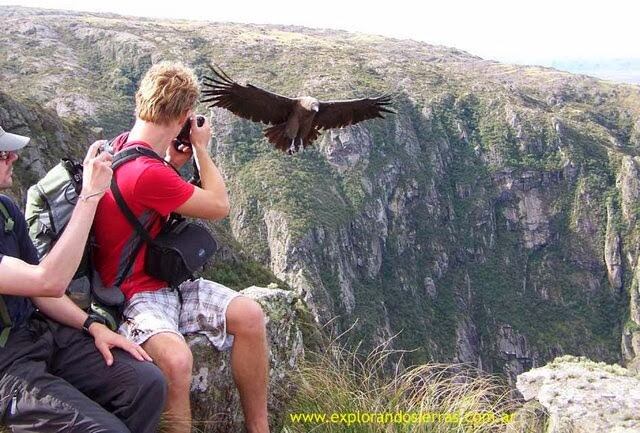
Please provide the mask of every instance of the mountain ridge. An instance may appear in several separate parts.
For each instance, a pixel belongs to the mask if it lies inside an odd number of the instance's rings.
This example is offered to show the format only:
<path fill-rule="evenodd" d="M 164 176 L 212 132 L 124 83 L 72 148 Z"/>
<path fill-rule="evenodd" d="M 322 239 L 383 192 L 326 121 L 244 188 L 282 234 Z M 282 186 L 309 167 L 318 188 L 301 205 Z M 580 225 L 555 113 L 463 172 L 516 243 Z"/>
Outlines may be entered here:
<path fill-rule="evenodd" d="M 183 60 L 203 76 L 210 61 L 217 61 L 233 78 L 293 96 L 296 91 L 334 99 L 395 90 L 397 115 L 322 134 L 316 146 L 292 158 L 277 153 L 262 139 L 261 128 L 218 109 L 211 111 L 215 131 L 213 153 L 225 177 L 232 201 L 231 216 L 222 225 L 250 256 L 306 298 L 319 325 L 330 321 L 335 332 L 352 329 L 353 339 L 372 346 L 399 333 L 394 348 L 412 350 L 406 361 L 455 360 L 511 376 L 563 354 L 585 355 L 599 361 L 633 360 L 639 350 L 638 281 L 637 212 L 640 135 L 640 88 L 543 68 L 506 65 L 423 43 L 348 35 L 313 36 L 266 27 L 131 19 L 106 19 L 98 14 L 68 16 L 21 9 L 18 19 L 1 6 L 0 89 L 16 100 L 38 104 L 81 129 L 109 136 L 129 127 L 132 119 L 133 93 L 143 72 L 159 59 Z M 34 179 L 44 168 L 26 165 L 21 168 Z M 39 149 L 30 149 L 25 160 L 40 158 Z M 27 123 L 15 131 L 33 133 Z"/>

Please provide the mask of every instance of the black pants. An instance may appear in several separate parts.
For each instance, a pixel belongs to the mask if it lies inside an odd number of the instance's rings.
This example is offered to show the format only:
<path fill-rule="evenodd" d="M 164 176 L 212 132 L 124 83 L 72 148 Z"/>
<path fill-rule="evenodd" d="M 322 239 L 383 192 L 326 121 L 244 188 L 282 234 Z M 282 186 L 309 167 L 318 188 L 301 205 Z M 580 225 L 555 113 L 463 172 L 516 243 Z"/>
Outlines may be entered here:
<path fill-rule="evenodd" d="M 13 331 L 5 347 L 0 349 L 0 412 L 2 423 L 10 427 L 13 432 L 152 433 L 156 431 L 166 396 L 166 383 L 159 369 L 153 363 L 137 361 L 126 352 L 113 349 L 114 362 L 110 368 L 95 347 L 93 339 L 80 331 L 38 319 L 32 319 L 28 327 Z"/>

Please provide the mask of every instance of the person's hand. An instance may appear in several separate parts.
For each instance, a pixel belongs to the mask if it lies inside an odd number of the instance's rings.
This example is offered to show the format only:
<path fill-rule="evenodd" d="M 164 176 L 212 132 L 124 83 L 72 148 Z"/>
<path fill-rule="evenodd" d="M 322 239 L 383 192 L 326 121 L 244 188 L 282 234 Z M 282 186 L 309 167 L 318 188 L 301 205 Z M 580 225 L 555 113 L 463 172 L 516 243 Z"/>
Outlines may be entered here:
<path fill-rule="evenodd" d="M 186 163 L 191 159 L 193 153 L 191 146 L 180 144 L 177 150 L 172 142 L 170 146 L 167 149 L 166 153 L 165 160 L 178 170 Z"/>
<path fill-rule="evenodd" d="M 211 128 L 210 124 L 208 120 L 205 115 L 205 120 L 202 126 L 198 127 L 196 117 L 195 115 L 192 115 L 190 119 L 191 123 L 191 127 L 190 138 L 192 145 L 195 149 L 195 152 L 203 151 L 208 152 L 208 148 L 211 137 Z"/>
<path fill-rule="evenodd" d="M 81 196 L 86 197 L 96 197 L 99 199 L 109 187 L 113 173 L 111 168 L 112 160 L 112 156 L 107 152 L 98 153 L 102 145 L 106 143 L 104 139 L 95 142 L 90 146 L 83 163 L 83 179 Z"/>
<path fill-rule="evenodd" d="M 96 322 L 94 322 L 89 327 L 89 333 L 94 337 L 95 345 L 104 358 L 107 365 L 110 366 L 113 364 L 113 355 L 110 350 L 113 348 L 119 348 L 128 352 L 135 358 L 140 361 L 152 361 L 152 358 L 138 345 L 128 340 L 124 337 L 112 331 L 106 326 Z"/>

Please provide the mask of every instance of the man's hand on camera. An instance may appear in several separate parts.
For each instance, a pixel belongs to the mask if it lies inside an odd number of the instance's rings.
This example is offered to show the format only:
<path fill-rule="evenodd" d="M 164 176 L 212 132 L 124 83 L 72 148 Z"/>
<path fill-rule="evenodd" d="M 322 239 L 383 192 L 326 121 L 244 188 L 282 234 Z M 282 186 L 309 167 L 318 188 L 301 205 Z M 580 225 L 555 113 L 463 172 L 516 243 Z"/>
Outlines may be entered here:
<path fill-rule="evenodd" d="M 111 168 L 112 158 L 108 152 L 100 152 L 101 147 L 105 144 L 104 139 L 93 143 L 89 149 L 83 163 L 83 183 L 80 198 L 86 200 L 92 199 L 98 201 L 109 187 L 111 179 L 113 173 Z"/>
<path fill-rule="evenodd" d="M 211 127 L 209 122 L 206 118 L 202 126 L 197 125 L 196 117 L 195 115 L 191 117 L 191 132 L 190 137 L 192 145 L 195 149 L 194 148 L 195 152 L 203 151 L 208 152 L 208 148 L 211 138 Z"/>
<path fill-rule="evenodd" d="M 179 145 L 177 150 L 173 143 L 166 150 L 165 160 L 178 170 L 186 163 L 191 159 L 193 152 L 191 146 L 182 144 Z"/>

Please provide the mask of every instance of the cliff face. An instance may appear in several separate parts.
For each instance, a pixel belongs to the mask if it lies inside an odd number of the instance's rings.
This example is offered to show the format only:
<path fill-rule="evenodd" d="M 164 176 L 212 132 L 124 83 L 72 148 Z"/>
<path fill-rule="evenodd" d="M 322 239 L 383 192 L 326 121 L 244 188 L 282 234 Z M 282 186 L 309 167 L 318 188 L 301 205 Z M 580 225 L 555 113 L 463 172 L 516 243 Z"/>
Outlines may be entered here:
<path fill-rule="evenodd" d="M 397 115 L 324 134 L 314 147 L 290 158 L 274 151 L 262 140 L 260 127 L 213 109 L 215 157 L 226 177 L 233 205 L 227 228 L 251 259 L 261 263 L 305 297 L 319 323 L 330 322 L 336 332 L 353 327 L 350 336 L 370 346 L 396 335 L 393 347 L 411 350 L 409 362 L 431 359 L 469 362 L 485 369 L 516 374 L 566 352 L 605 361 L 634 358 L 640 349 L 637 229 L 639 182 L 640 90 L 635 86 L 619 85 L 542 68 L 505 65 L 483 60 L 460 51 L 418 43 L 340 32 L 269 26 L 158 21 L 2 7 L 0 11 L 0 90 L 22 101 L 37 103 L 67 121 L 102 129 L 107 137 L 129 126 L 133 107 L 132 96 L 141 75 L 150 64 L 161 59 L 179 59 L 205 74 L 208 61 L 220 64 L 231 76 L 283 94 L 310 94 L 324 100 L 394 92 Z M 40 158 L 40 149 L 30 149 L 29 158 Z M 39 173 L 40 167 L 26 165 L 23 170 Z"/>

